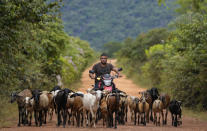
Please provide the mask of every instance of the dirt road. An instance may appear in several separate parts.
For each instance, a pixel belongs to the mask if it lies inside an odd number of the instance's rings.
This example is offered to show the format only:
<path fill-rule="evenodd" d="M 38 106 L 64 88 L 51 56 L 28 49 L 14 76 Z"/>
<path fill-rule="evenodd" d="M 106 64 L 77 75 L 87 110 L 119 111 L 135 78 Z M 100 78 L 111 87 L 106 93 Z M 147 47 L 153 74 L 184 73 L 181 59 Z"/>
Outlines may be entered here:
<path fill-rule="evenodd" d="M 162 126 L 158 127 L 154 126 L 151 122 L 145 127 L 141 125 L 139 126 L 134 126 L 132 122 L 128 122 L 123 126 L 119 124 L 117 130 L 132 131 L 138 130 L 145 131 L 207 131 L 207 122 L 202 121 L 186 116 L 183 117 L 183 125 L 179 127 L 176 128 L 171 126 L 170 114 L 169 116 L 168 114 L 168 122 L 167 126 Z M 66 125 L 66 128 L 60 127 L 56 127 L 56 116 L 54 116 L 52 121 L 41 127 L 35 127 L 33 123 L 31 127 L 23 126 L 25 127 L 18 127 L 15 125 L 12 127 L 0 129 L 0 130 L 5 131 L 39 131 L 37 130 L 46 131 L 63 131 L 70 130 L 74 131 L 79 130 L 85 131 L 90 130 L 95 130 L 104 131 L 109 130 L 113 130 L 115 129 L 103 128 L 102 124 L 102 120 L 99 122 L 96 129 L 92 128 L 78 128 L 71 126 Z M 122 74 L 124 76 L 114 81 L 116 84 L 117 88 L 126 92 L 130 95 L 137 96 L 138 96 L 138 92 L 141 91 L 146 90 L 134 84 L 133 83 L 132 81 L 128 79 Z M 85 92 L 86 89 L 91 88 L 91 86 L 94 82 L 93 80 L 89 79 L 88 72 L 91 67 L 87 69 L 86 69 L 81 78 L 82 84 L 81 88 L 78 90 Z M 114 64 L 115 62 L 114 60 L 108 61 Z M 130 121 L 130 118 L 127 119 Z M 130 116 L 129 114 L 128 117 Z"/>

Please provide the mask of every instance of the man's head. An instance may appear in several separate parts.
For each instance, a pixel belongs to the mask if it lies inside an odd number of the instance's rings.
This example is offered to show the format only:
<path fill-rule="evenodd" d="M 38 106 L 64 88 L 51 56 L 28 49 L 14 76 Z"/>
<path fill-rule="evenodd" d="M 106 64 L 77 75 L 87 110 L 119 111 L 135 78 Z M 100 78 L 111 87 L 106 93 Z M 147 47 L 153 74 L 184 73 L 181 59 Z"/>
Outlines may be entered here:
<path fill-rule="evenodd" d="M 107 63 L 107 59 L 108 57 L 106 53 L 102 53 L 100 57 L 100 60 L 103 65 L 105 65 Z"/>

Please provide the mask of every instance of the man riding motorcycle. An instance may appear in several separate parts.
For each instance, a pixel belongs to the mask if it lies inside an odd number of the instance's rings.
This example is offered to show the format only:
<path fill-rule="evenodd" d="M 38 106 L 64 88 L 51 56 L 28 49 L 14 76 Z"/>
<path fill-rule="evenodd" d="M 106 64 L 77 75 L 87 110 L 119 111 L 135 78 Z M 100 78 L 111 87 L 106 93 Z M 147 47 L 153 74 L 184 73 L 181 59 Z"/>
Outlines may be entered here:
<path fill-rule="evenodd" d="M 100 62 L 94 65 L 92 69 L 89 73 L 89 75 L 91 79 L 95 79 L 95 83 L 94 90 L 103 90 L 101 78 L 104 78 L 104 76 L 109 78 L 110 77 L 109 75 L 111 72 L 112 71 L 116 72 L 118 78 L 120 76 L 119 71 L 115 68 L 114 67 L 112 64 L 108 63 L 107 64 L 107 60 L 108 56 L 104 53 L 102 54 L 101 54 L 100 58 Z M 112 81 L 112 90 L 113 90 L 117 89 L 115 87 L 115 85 Z M 94 75 L 95 73 L 95 77 Z"/>

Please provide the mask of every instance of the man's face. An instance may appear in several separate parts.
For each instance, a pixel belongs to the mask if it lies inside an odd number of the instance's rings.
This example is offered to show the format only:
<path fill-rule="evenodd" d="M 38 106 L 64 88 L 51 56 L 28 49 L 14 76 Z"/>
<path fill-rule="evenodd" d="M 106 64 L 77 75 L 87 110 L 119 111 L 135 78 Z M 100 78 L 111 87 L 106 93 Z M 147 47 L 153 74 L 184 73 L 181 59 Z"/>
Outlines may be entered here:
<path fill-rule="evenodd" d="M 101 56 L 100 59 L 102 64 L 105 65 L 107 62 L 107 56 Z"/>

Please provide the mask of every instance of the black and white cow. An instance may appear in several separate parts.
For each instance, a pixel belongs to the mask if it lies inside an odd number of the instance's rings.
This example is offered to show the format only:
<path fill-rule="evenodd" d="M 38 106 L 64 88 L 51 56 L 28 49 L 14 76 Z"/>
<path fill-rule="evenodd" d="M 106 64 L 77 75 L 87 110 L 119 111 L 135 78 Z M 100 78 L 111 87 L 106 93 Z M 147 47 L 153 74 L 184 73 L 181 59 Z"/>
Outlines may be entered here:
<path fill-rule="evenodd" d="M 177 126 L 182 124 L 181 116 L 182 114 L 182 112 L 181 103 L 182 105 L 181 101 L 173 100 L 172 100 L 169 105 L 169 109 L 171 113 L 172 121 L 172 126 L 178 127 Z"/>

